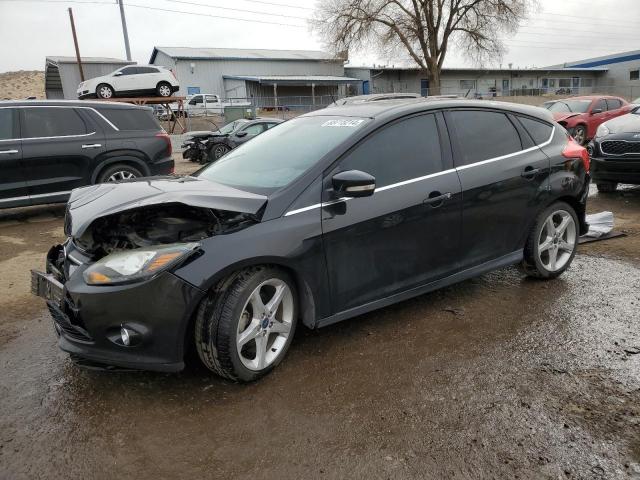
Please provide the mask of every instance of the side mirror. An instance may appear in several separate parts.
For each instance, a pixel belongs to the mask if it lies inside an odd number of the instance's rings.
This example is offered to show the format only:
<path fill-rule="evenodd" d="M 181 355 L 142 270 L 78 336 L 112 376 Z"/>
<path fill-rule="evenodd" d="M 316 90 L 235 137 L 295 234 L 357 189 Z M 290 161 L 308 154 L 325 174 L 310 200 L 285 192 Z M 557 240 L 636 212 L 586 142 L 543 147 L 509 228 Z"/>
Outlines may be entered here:
<path fill-rule="evenodd" d="M 599 109 L 593 109 L 591 112 L 592 115 L 600 113 L 602 113 L 603 110 L 598 108 Z"/>
<path fill-rule="evenodd" d="M 352 198 L 357 197 L 364 197 L 373 195 L 375 188 L 375 177 L 367 173 L 357 170 L 349 170 L 347 171 L 339 172 L 332 177 L 332 185 L 334 190 L 338 196 L 348 197 Z"/>
<path fill-rule="evenodd" d="M 247 132 L 245 131 L 240 131 L 235 134 L 237 136 L 235 137 L 239 137 L 241 138 L 247 136 Z"/>
<path fill-rule="evenodd" d="M 123 72 L 119 71 L 120 72 L 116 72 L 112 75 L 115 76 L 122 76 L 123 74 Z"/>

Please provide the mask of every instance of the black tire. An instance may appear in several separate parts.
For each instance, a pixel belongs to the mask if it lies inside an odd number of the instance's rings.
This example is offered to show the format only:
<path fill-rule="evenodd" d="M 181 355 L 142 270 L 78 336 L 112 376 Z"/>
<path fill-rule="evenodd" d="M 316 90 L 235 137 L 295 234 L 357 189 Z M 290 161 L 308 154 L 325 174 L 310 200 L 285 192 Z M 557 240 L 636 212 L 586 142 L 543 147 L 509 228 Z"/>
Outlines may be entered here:
<path fill-rule="evenodd" d="M 197 312 L 194 337 L 195 344 L 200 358 L 206 367 L 218 375 L 236 382 L 249 382 L 257 380 L 267 374 L 280 363 L 285 356 L 295 333 L 298 308 L 295 284 L 290 276 L 281 270 L 269 267 L 254 267 L 234 274 L 214 288 L 202 302 Z M 261 370 L 247 368 L 240 357 L 237 345 L 238 329 L 250 297 L 256 288 L 269 279 L 277 279 L 285 283 L 290 289 L 293 300 L 293 318 L 287 339 L 274 361 Z"/>
<path fill-rule="evenodd" d="M 134 179 L 143 177 L 144 176 L 140 170 L 127 164 L 115 164 L 107 167 L 98 175 L 96 183 L 104 183 Z M 124 175 L 119 175 L 121 173 Z"/>
<path fill-rule="evenodd" d="M 585 145 L 587 142 L 587 131 L 586 126 L 582 125 L 578 125 L 573 129 L 572 136 L 576 142 L 580 144 L 581 145 Z"/>
<path fill-rule="evenodd" d="M 115 97 L 115 90 L 110 85 L 106 84 L 99 84 L 96 89 L 96 97 L 98 98 L 105 99 L 109 99 Z"/>
<path fill-rule="evenodd" d="M 231 150 L 229 146 L 223 143 L 216 143 L 210 148 L 208 155 L 208 162 L 212 163 L 219 159 Z"/>
<path fill-rule="evenodd" d="M 600 182 L 598 183 L 597 184 L 597 188 L 599 192 L 604 193 L 612 193 L 616 191 L 618 184 L 617 182 Z"/>
<path fill-rule="evenodd" d="M 167 82 L 159 82 L 157 86 L 156 87 L 156 92 L 157 96 L 164 97 L 170 97 L 172 94 L 172 86 Z"/>
<path fill-rule="evenodd" d="M 573 208 L 568 204 L 564 202 L 556 202 L 545 209 L 537 216 L 528 236 L 526 242 L 524 250 L 524 256 L 521 267 L 525 273 L 529 276 L 542 279 L 550 279 L 558 277 L 569 267 L 572 262 L 577 250 L 579 234 L 579 223 L 578 218 Z M 542 261 L 540 251 L 540 239 L 547 220 L 550 216 L 557 212 L 566 212 L 572 217 L 574 231 L 573 238 L 569 239 L 570 232 L 567 233 L 567 239 L 573 241 L 573 249 L 568 257 L 560 268 L 556 269 L 549 269 Z"/>

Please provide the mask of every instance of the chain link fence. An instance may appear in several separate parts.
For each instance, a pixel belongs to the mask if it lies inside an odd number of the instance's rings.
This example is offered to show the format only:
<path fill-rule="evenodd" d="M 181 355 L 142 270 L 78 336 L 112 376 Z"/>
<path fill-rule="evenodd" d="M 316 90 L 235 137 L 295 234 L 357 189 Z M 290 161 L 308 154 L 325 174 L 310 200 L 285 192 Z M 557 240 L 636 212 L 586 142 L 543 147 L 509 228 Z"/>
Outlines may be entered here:
<path fill-rule="evenodd" d="M 336 96 L 300 96 L 233 98 L 225 98 L 219 103 L 185 107 L 186 117 L 180 119 L 188 132 L 210 130 L 217 130 L 231 121 L 241 118 L 277 118 L 286 120 L 308 112 L 324 108 L 343 97 Z M 619 96 L 630 102 L 640 97 L 640 86 L 627 86 L 611 85 L 613 86 L 545 88 L 520 88 L 497 92 L 490 88 L 486 90 L 478 89 L 440 88 L 440 95 L 476 99 L 506 101 L 531 105 L 541 105 L 545 102 L 579 95 L 610 95 Z M 158 115 L 160 120 L 167 121 L 166 114 L 159 110 Z M 395 93 L 414 93 L 396 91 Z M 390 92 L 375 92 L 379 93 L 392 93 Z"/>

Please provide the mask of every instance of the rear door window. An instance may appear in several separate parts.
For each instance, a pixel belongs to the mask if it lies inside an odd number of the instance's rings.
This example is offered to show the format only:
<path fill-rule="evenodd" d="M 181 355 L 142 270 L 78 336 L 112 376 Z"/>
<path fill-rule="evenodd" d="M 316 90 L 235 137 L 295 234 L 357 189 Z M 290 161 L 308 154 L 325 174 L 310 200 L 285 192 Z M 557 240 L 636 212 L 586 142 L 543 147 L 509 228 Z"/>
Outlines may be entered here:
<path fill-rule="evenodd" d="M 0 140 L 19 139 L 19 134 L 17 130 L 17 124 L 16 113 L 15 109 L 6 108 L 2 108 L 0 111 Z"/>
<path fill-rule="evenodd" d="M 373 133 L 351 151 L 340 163 L 340 170 L 360 170 L 374 176 L 376 180 L 376 188 L 378 188 L 442 171 L 443 167 L 439 134 L 434 114 L 429 114 L 409 118 L 398 121 Z"/>
<path fill-rule="evenodd" d="M 138 75 L 139 74 L 151 74 L 158 73 L 158 71 L 156 68 L 150 67 L 136 67 Z"/>
<path fill-rule="evenodd" d="M 551 125 L 543 122 L 526 117 L 518 116 L 518 119 L 534 141 L 535 145 L 539 145 L 549 140 L 553 129 Z"/>
<path fill-rule="evenodd" d="M 62 107 L 32 107 L 20 109 L 22 116 L 23 138 L 30 138 L 53 137 L 83 135 L 88 133 L 86 125 L 75 109 Z"/>
<path fill-rule="evenodd" d="M 99 112 L 120 130 L 137 131 L 145 130 L 154 131 L 160 131 L 161 127 L 154 117 L 152 109 L 142 108 L 100 108 Z"/>
<path fill-rule="evenodd" d="M 455 127 L 458 150 L 455 160 L 458 167 L 468 165 L 514 153 L 522 150 L 522 144 L 517 130 L 505 114 L 497 112 L 478 110 L 469 110 L 467 111 L 455 111 L 449 112 L 448 117 L 453 123 Z"/>
<path fill-rule="evenodd" d="M 619 109 L 622 105 L 621 101 L 619 99 L 608 98 L 606 101 L 608 109 L 609 110 L 614 110 Z"/>

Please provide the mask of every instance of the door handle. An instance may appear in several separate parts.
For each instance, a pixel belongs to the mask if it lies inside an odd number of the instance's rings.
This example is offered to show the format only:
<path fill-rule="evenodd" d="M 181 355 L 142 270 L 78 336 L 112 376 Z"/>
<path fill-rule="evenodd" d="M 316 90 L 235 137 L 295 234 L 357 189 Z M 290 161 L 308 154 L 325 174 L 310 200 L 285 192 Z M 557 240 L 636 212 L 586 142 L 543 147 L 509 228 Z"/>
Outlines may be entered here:
<path fill-rule="evenodd" d="M 10 155 L 19 153 L 19 151 L 17 150 L 3 150 L 5 151 L 0 151 L 0 154 L 6 154 Z"/>
<path fill-rule="evenodd" d="M 435 191 L 430 193 L 429 197 L 422 202 L 428 205 L 432 207 L 432 208 L 436 208 L 440 206 L 447 200 L 452 199 L 452 193 L 448 192 L 444 194 L 440 194 L 440 192 Z"/>
<path fill-rule="evenodd" d="M 522 177 L 526 179 L 531 179 L 537 174 L 540 172 L 540 168 L 534 168 L 530 166 L 527 166 L 521 174 L 521 178 Z"/>
<path fill-rule="evenodd" d="M 85 144 L 80 148 L 85 149 L 99 148 L 103 146 L 100 144 Z"/>

